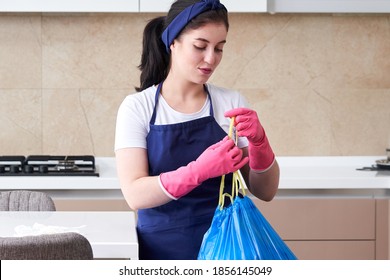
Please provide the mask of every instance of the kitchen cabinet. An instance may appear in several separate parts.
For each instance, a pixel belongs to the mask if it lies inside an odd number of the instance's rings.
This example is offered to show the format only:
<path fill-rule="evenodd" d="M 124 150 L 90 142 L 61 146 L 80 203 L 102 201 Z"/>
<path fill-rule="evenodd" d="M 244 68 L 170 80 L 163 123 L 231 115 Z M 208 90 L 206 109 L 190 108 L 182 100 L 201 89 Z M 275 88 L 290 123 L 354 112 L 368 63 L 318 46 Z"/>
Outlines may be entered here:
<path fill-rule="evenodd" d="M 268 12 L 273 13 L 390 13 L 390 1 L 386 0 L 315 0 L 317 1 L 309 0 L 268 0 Z"/>
<path fill-rule="evenodd" d="M 81 12 L 139 12 L 139 0 L 81 0 L 41 0 L 2 0 L 0 3 L 0 12 L 76 12 L 74 13 Z"/>
<path fill-rule="evenodd" d="M 222 0 L 222 3 L 225 5 L 229 12 L 257 12 L 255 13 L 267 12 L 267 0 L 255 0 L 257 1 L 251 0 L 239 0 L 241 1 L 233 0 Z"/>
<path fill-rule="evenodd" d="M 100 0 L 82 0 L 84 1 L 72 0 L 5 0 L 0 2 L 0 12 L 160 12 L 164 13 L 167 12 L 173 0 Z M 222 2 L 230 12 L 267 12 L 267 0 L 239 0 L 223 0 Z"/>
<path fill-rule="evenodd" d="M 162 12 L 166 13 L 169 9 L 173 1 L 174 0 L 140 0 L 139 3 L 139 11 L 142 12 Z"/>
<path fill-rule="evenodd" d="M 363 260 L 390 259 L 389 242 L 389 220 L 390 216 L 388 200 L 380 199 L 324 199 L 320 198 L 298 199 L 280 199 L 276 197 L 273 201 L 267 203 L 251 196 L 251 198 L 267 220 L 300 260 Z M 92 200 L 61 200 L 55 200 L 57 211 L 131 211 L 124 200 L 112 200 L 108 199 Z"/>
<path fill-rule="evenodd" d="M 264 202 L 252 197 L 254 202 L 265 217 L 299 259 L 304 260 L 363 260 L 388 259 L 388 238 L 388 220 L 389 216 L 387 200 L 361 199 L 275 199 L 271 202 Z"/>
<path fill-rule="evenodd" d="M 229 12 L 267 12 L 267 0 L 255 0 L 257 1 L 249 0 L 239 0 L 241 1 L 233 0 L 222 0 L 221 2 L 225 5 Z M 173 0 L 140 0 L 140 12 L 167 12 Z"/>
<path fill-rule="evenodd" d="M 390 1 L 386 0 L 317 0 L 315 1 L 309 0 L 221 0 L 230 12 L 235 13 L 333 13 L 390 13 Z M 167 12 L 173 0 L 85 0 L 81 1 L 75 0 L 4 0 L 0 2 L 0 12 L 72 12 L 76 13 L 81 12 L 110 12 L 127 13 L 150 12 L 163 13 Z"/>

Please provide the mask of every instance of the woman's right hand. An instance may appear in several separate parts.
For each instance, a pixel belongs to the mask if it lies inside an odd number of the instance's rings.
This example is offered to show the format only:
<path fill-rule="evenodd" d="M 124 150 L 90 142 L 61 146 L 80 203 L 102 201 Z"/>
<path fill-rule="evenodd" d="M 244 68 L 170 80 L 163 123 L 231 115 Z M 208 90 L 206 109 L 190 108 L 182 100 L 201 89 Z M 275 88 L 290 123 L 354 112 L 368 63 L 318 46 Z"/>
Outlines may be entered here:
<path fill-rule="evenodd" d="M 248 157 L 243 157 L 243 153 L 241 149 L 236 146 L 233 140 L 226 136 L 224 139 L 211 146 L 204 151 L 196 160 L 194 164 L 199 173 L 203 175 L 203 181 L 207 179 L 221 176 L 230 173 L 234 172 L 241 168 L 248 163 L 249 159 Z"/>
<path fill-rule="evenodd" d="M 206 149 L 196 160 L 191 162 L 186 166 L 180 167 L 179 169 L 161 174 L 159 178 L 162 187 L 169 197 L 173 199 L 177 199 L 185 195 L 201 184 L 204 181 L 208 179 L 221 176 L 238 170 L 248 163 L 249 158 L 243 156 L 242 150 L 235 145 L 234 141 L 227 137 Z"/>

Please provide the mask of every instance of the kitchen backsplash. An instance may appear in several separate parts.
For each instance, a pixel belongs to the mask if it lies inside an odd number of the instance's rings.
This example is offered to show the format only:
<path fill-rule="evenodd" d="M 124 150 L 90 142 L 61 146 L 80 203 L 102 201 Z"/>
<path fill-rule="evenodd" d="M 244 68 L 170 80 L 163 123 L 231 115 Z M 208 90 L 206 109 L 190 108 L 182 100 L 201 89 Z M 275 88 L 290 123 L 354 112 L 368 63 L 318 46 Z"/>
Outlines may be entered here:
<path fill-rule="evenodd" d="M 217 85 L 240 90 L 259 115 L 276 154 L 282 156 L 383 155 L 390 141 L 390 15 L 338 14 L 230 14 L 231 26 L 222 62 L 211 81 Z M 142 31 L 147 21 L 159 14 L 15 14 L 0 14 L 0 154 L 15 155 L 46 154 L 93 154 L 97 156 L 113 156 L 115 122 L 118 106 L 125 96 L 134 92 L 134 86 L 138 86 Z"/>

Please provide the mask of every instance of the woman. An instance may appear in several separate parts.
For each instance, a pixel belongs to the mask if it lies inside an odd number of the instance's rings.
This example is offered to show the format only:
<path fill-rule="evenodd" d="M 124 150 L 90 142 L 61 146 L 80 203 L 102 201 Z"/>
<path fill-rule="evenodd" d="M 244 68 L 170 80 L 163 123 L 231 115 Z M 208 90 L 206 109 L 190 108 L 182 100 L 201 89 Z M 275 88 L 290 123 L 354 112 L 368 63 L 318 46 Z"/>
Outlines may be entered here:
<path fill-rule="evenodd" d="M 118 174 L 122 191 L 127 202 L 131 208 L 138 211 L 138 222 L 137 227 L 140 249 L 140 259 L 196 259 L 204 234 L 209 227 L 218 202 L 221 175 L 241 170 L 251 192 L 260 199 L 268 201 L 273 199 L 278 187 L 279 177 L 279 168 L 266 136 L 255 111 L 247 108 L 245 100 L 239 93 L 206 83 L 221 61 L 229 25 L 226 8 L 217 0 L 179 0 L 174 2 L 167 16 L 153 19 L 145 27 L 143 41 L 143 49 L 140 67 L 141 71 L 141 84 L 136 93 L 125 98 L 118 111 L 115 146 Z M 226 136 L 231 117 L 235 117 L 236 131 L 239 137 L 237 145 Z"/>

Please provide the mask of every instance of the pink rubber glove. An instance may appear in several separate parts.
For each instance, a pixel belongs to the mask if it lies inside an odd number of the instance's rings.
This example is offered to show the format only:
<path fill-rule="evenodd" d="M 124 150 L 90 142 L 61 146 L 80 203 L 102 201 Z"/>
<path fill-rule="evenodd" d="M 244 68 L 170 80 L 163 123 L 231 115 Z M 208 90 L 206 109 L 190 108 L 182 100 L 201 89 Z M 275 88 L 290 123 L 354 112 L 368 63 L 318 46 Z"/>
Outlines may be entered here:
<path fill-rule="evenodd" d="M 208 179 L 221 176 L 225 174 L 231 173 L 239 169 L 248 163 L 249 159 L 247 157 L 243 158 L 242 150 L 235 145 L 234 141 L 230 139 L 226 136 L 224 139 L 206 149 L 196 160 L 191 162 L 186 166 L 181 167 L 176 170 L 160 174 L 159 178 L 162 188 L 167 195 L 173 199 L 177 199 L 185 195 L 201 184 L 204 181 Z"/>
<path fill-rule="evenodd" d="M 269 143 L 267 137 L 255 111 L 247 108 L 237 108 L 225 112 L 225 117 L 235 117 L 235 122 L 236 132 L 238 136 L 243 136 L 248 138 L 249 144 L 248 151 L 249 149 L 249 165 L 252 170 L 259 172 L 263 172 L 270 168 L 275 160 L 275 156 Z"/>

